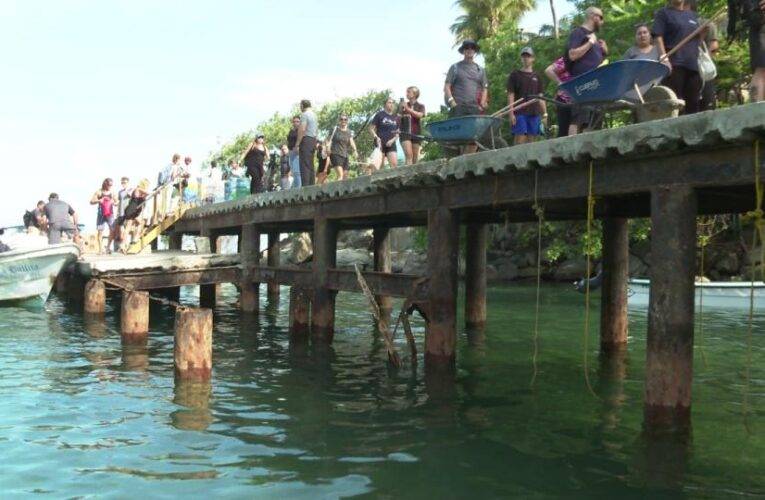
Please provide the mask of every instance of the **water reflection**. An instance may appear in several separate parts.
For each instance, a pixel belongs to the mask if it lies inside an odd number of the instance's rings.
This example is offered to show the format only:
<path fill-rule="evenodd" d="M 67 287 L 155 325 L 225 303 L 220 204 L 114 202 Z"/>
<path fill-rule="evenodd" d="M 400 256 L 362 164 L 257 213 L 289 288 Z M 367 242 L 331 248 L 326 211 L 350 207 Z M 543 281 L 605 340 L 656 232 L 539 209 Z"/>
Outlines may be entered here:
<path fill-rule="evenodd" d="M 212 391 L 212 387 L 210 381 L 189 381 L 176 378 L 174 389 L 174 395 L 173 402 L 178 405 L 185 407 L 174 411 L 170 415 L 173 427 L 182 430 L 203 431 L 207 429 L 213 421 L 212 413 L 210 410 L 210 403 Z"/>
<path fill-rule="evenodd" d="M 107 328 L 104 314 L 85 314 L 83 317 L 83 323 L 84 331 L 92 338 L 97 339 L 104 338 L 107 334 Z"/>
<path fill-rule="evenodd" d="M 599 356 L 599 364 L 595 391 L 602 400 L 599 418 L 604 431 L 609 431 L 617 428 L 621 421 L 621 412 L 626 400 L 624 382 L 627 375 L 628 363 L 628 350 L 626 345 L 609 350 L 601 350 Z"/>
<path fill-rule="evenodd" d="M 147 342 L 145 338 L 142 342 L 136 343 L 123 343 L 122 348 L 122 368 L 127 371 L 143 372 L 147 371 L 149 364 L 149 354 Z"/>

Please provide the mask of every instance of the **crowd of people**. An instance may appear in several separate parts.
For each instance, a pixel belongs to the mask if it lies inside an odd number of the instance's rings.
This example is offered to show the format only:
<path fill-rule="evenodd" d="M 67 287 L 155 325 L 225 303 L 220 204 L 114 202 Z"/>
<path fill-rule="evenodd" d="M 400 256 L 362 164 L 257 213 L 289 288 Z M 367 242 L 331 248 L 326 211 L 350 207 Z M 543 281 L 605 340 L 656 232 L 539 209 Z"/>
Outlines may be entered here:
<path fill-rule="evenodd" d="M 149 210 L 146 201 L 150 194 L 150 181 L 144 178 L 133 187 L 127 177 L 120 179 L 120 189 L 114 187 L 111 179 L 106 179 L 89 200 L 97 209 L 98 251 L 110 252 L 112 248 L 125 250 L 147 225 L 155 224 L 171 212 L 191 180 L 204 187 L 203 201 L 214 202 L 230 199 L 229 192 L 249 181 L 249 193 L 291 189 L 325 183 L 333 170 L 338 180 L 346 179 L 353 164 L 370 171 L 379 170 L 387 163 L 392 169 L 398 166 L 398 143 L 403 151 L 406 166 L 419 162 L 423 139 L 422 124 L 427 111 L 419 101 L 421 90 L 411 85 L 397 104 L 391 96 L 367 124 L 376 147 L 369 158 L 361 159 L 347 115 L 340 115 L 337 123 L 326 137 L 320 138 L 318 117 L 308 99 L 300 101 L 300 114 L 293 117 L 290 130 L 278 148 L 269 149 L 264 135 L 257 135 L 238 160 L 233 160 L 224 168 L 213 161 L 205 175 L 195 176 L 191 170 L 192 158 L 176 154 L 158 176 L 156 188 L 172 185 L 174 189 L 157 189 L 159 210 Z M 667 5 L 656 12 L 653 21 L 635 27 L 634 42 L 621 59 L 648 59 L 666 64 L 671 71 L 662 84 L 672 89 L 685 103 L 684 113 L 689 114 L 715 108 L 716 92 L 714 78 L 706 78 L 700 67 L 700 54 L 705 53 L 713 59 L 721 50 L 715 22 L 702 20 L 696 12 L 698 0 L 668 0 Z M 542 136 L 548 112 L 545 100 L 533 98 L 544 93 L 543 75 L 557 84 L 564 83 L 608 62 L 609 47 L 599 35 L 606 22 L 602 9 L 592 6 L 586 9 L 584 23 L 570 32 L 564 52 L 540 74 L 535 68 L 535 53 L 532 45 L 520 49 L 520 68 L 512 71 L 507 79 L 507 112 L 516 145 L 531 142 Z M 443 90 L 450 117 L 483 115 L 489 104 L 488 75 L 475 59 L 481 48 L 476 41 L 464 40 L 458 49 L 463 58 L 448 69 Z M 728 0 L 728 37 L 748 34 L 753 75 L 751 100 L 765 100 L 765 0 Z M 25 217 L 25 226 L 47 234 L 52 244 L 77 235 L 77 214 L 53 192 L 46 203 L 41 201 Z M 572 105 L 572 97 L 559 89 L 554 98 L 559 137 L 576 134 L 598 125 L 598 120 L 591 107 Z M 476 152 L 477 144 L 462 147 L 462 153 Z"/>
<path fill-rule="evenodd" d="M 407 166 L 418 162 L 422 143 L 421 126 L 426 110 L 419 100 L 420 90 L 411 86 L 398 104 L 390 97 L 368 126 L 377 147 L 368 159 L 360 161 L 353 134 L 348 128 L 348 117 L 344 115 L 324 140 L 319 137 L 318 119 L 308 99 L 300 103 L 301 113 L 293 118 L 290 132 L 279 150 L 280 182 L 269 184 L 263 180 L 270 171 L 264 167 L 269 158 L 269 150 L 262 135 L 255 139 L 241 158 L 251 179 L 251 194 L 275 188 L 286 189 L 326 182 L 330 172 L 334 169 L 338 180 L 346 179 L 350 164 L 358 164 L 369 170 L 378 170 L 386 164 L 396 168 L 399 160 L 397 144 L 401 145 Z M 633 45 L 620 57 L 625 60 L 644 59 L 666 64 L 671 71 L 662 83 L 686 103 L 683 113 L 690 114 L 716 108 L 715 78 L 707 78 L 699 66 L 699 55 L 702 51 L 714 60 L 720 49 L 716 22 L 701 19 L 697 13 L 698 0 L 668 0 L 667 5 L 656 12 L 653 21 L 636 25 Z M 610 52 L 607 43 L 599 35 L 607 22 L 600 8 L 593 6 L 586 9 L 584 22 L 570 32 L 564 52 L 541 73 L 536 70 L 534 47 L 526 46 L 520 52 L 520 68 L 511 72 L 507 79 L 507 113 L 516 145 L 540 139 L 548 116 L 546 101 L 532 98 L 544 92 L 544 76 L 559 85 L 609 62 Z M 489 103 L 487 72 L 474 60 L 481 49 L 476 41 L 466 39 L 458 49 L 463 58 L 449 68 L 443 90 L 450 117 L 485 114 Z M 765 8 L 765 0 L 729 0 L 729 36 L 748 30 L 753 76 L 751 98 L 756 101 L 765 99 L 765 30 L 762 19 Z M 560 89 L 554 97 L 558 137 L 573 135 L 598 126 L 601 118 L 591 107 L 572 105 L 572 98 Z M 462 148 L 461 153 L 476 152 L 478 145 L 474 144 Z"/>

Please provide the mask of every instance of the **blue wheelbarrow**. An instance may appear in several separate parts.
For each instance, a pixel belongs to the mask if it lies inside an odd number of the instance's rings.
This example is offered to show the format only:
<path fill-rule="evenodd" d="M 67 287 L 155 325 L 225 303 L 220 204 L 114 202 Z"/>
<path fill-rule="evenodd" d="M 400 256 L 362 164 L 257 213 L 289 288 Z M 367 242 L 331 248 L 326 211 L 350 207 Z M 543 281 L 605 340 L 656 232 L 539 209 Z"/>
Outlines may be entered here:
<path fill-rule="evenodd" d="M 675 116 L 684 105 L 669 88 L 658 85 L 671 71 L 666 65 L 655 61 L 635 59 L 618 61 L 599 67 L 561 84 L 558 89 L 565 91 L 570 96 L 572 103 L 566 104 L 542 96 L 538 97 L 559 106 L 568 106 L 575 105 L 591 109 L 593 113 L 591 124 L 601 119 L 606 111 L 631 110 L 635 113 L 636 121 L 641 122 Z"/>
<path fill-rule="evenodd" d="M 455 148 L 475 144 L 482 150 L 496 149 L 507 146 L 506 142 L 500 137 L 498 130 L 502 120 L 498 117 L 479 115 L 467 115 L 430 123 L 426 127 L 429 135 L 420 136 L 426 140 L 434 141 L 448 148 Z"/>

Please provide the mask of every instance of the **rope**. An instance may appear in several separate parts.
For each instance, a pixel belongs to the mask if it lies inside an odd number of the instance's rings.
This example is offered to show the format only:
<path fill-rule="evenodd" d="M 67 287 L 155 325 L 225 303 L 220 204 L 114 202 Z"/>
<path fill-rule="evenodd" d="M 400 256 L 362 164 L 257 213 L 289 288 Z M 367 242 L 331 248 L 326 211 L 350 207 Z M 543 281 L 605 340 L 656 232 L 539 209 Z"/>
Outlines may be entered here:
<path fill-rule="evenodd" d="M 591 226 L 594 218 L 595 198 L 593 195 L 593 189 L 594 167 L 593 161 L 590 161 L 589 166 L 587 209 L 586 236 L 585 252 L 586 256 L 585 310 L 583 363 L 584 377 L 586 385 L 591 394 L 597 398 L 589 380 L 588 363 L 589 333 L 590 327 L 590 286 L 591 264 L 592 242 Z"/>
<path fill-rule="evenodd" d="M 698 330 L 697 343 L 701 356 L 704 367 L 708 369 L 708 366 L 705 351 L 703 347 L 703 330 L 704 326 L 703 311 L 703 286 L 699 286 L 699 325 Z M 700 276 L 703 284 L 705 265 L 704 267 L 705 253 L 705 248 L 708 243 L 709 238 L 703 234 L 700 238 L 701 255 Z"/>
<path fill-rule="evenodd" d="M 747 346 L 745 362 L 745 381 L 742 407 L 744 424 L 748 434 L 752 434 L 748 421 L 750 381 L 751 377 L 752 347 L 754 312 L 754 298 L 756 271 L 756 266 L 752 265 L 751 271 L 750 302 L 747 333 Z M 754 220 L 754 227 L 751 251 L 755 250 L 759 237 L 760 243 L 765 244 L 765 239 L 763 235 L 765 231 L 765 221 L 763 217 L 763 199 L 765 195 L 765 190 L 761 182 L 760 165 L 760 143 L 757 139 L 754 144 L 754 169 L 756 200 L 756 209 L 748 213 Z M 765 246 L 762 246 L 760 258 L 761 274 L 765 271 Z"/>
<path fill-rule="evenodd" d="M 538 175 L 539 169 L 535 170 L 534 187 L 534 196 L 533 209 L 537 217 L 538 224 L 537 239 L 537 266 L 536 289 L 536 298 L 533 337 L 533 352 L 532 359 L 533 373 L 530 385 L 533 388 L 538 373 L 537 360 L 539 347 L 538 343 L 539 337 L 540 297 L 541 285 L 541 263 L 542 241 L 542 225 L 544 217 L 544 208 L 538 204 Z"/>

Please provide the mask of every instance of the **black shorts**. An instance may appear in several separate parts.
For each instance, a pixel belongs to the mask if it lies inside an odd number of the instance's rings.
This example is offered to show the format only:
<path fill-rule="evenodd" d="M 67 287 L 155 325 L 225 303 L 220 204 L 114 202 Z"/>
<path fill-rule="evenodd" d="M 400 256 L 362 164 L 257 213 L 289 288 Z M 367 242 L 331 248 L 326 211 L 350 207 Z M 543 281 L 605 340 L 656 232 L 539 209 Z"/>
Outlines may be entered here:
<path fill-rule="evenodd" d="M 758 68 L 765 68 L 765 23 L 758 28 L 750 28 L 750 53 L 751 67 L 753 71 Z"/>
<path fill-rule="evenodd" d="M 407 133 L 401 133 L 400 135 L 400 139 L 402 142 L 406 141 L 410 141 L 414 144 L 422 144 L 423 140 L 421 135 L 415 135 Z"/>
<path fill-rule="evenodd" d="M 317 157 L 318 166 L 317 169 L 317 173 L 324 173 L 327 169 L 328 168 L 327 163 L 327 158 L 325 158 Z"/>
<path fill-rule="evenodd" d="M 335 154 L 330 154 L 330 163 L 332 167 L 340 167 L 347 172 L 349 169 L 349 160 L 347 156 L 343 156 Z"/>
<path fill-rule="evenodd" d="M 397 152 L 397 149 L 395 141 L 389 146 L 387 146 L 385 142 L 383 142 L 381 148 L 383 155 L 387 155 L 389 153 L 393 152 Z"/>

